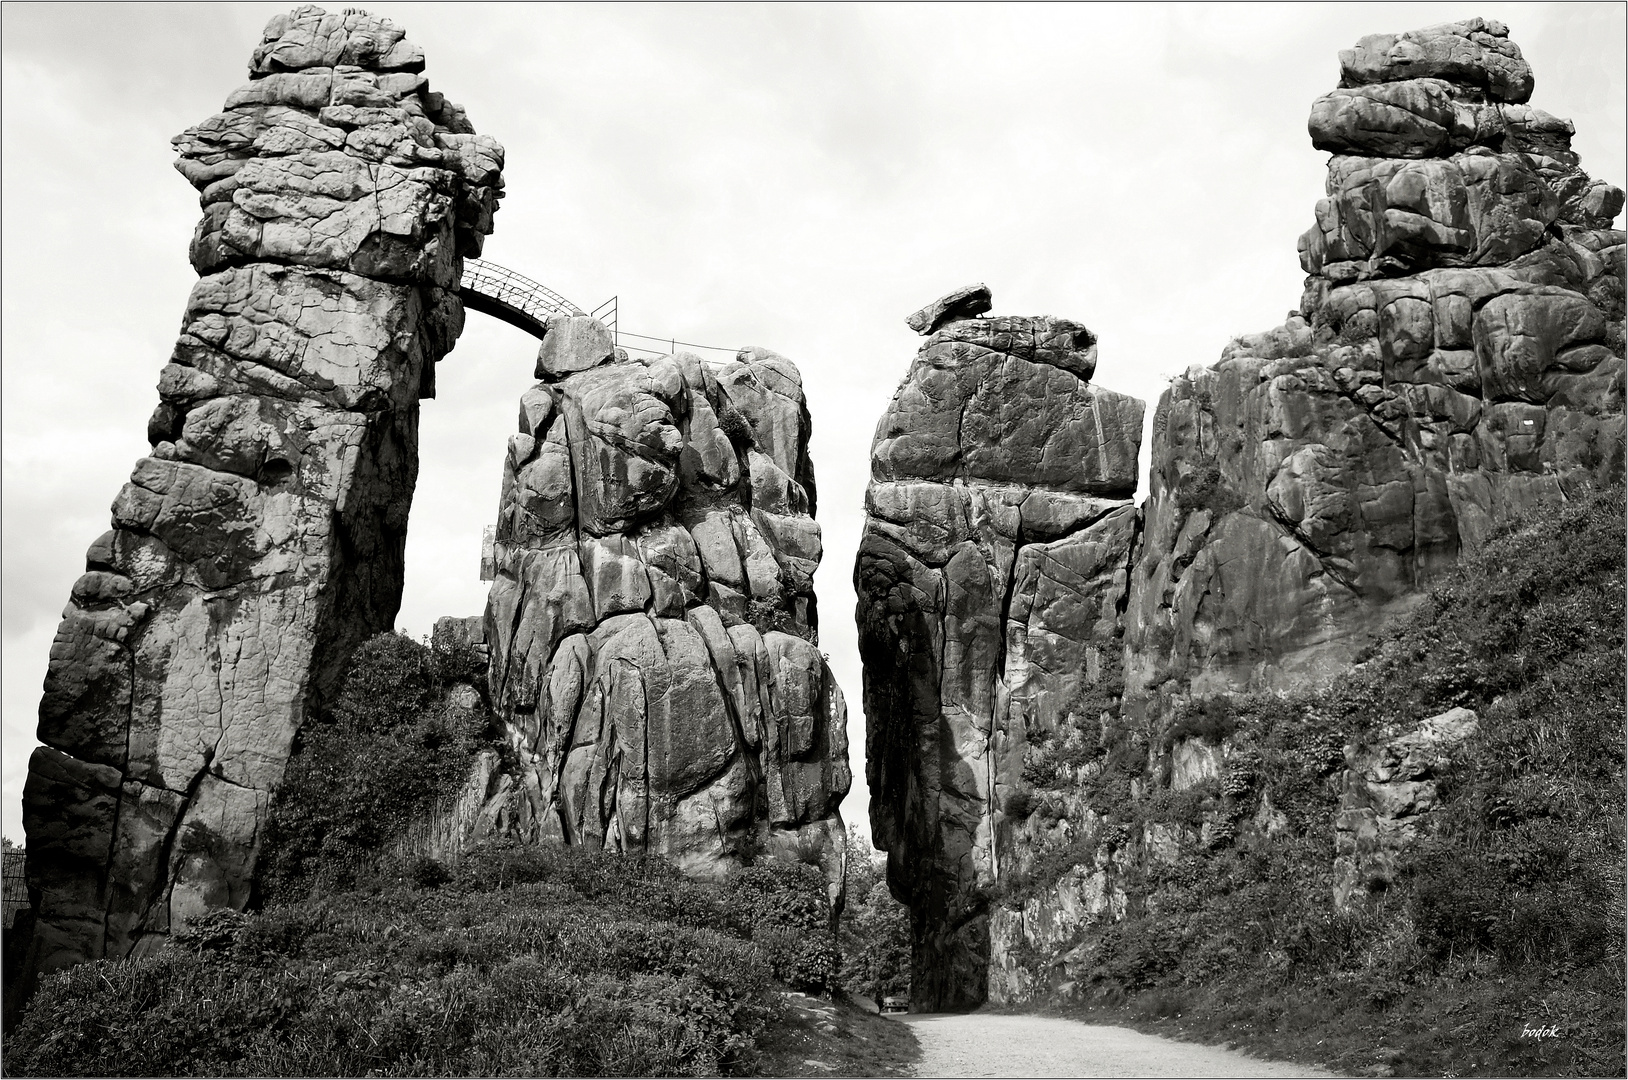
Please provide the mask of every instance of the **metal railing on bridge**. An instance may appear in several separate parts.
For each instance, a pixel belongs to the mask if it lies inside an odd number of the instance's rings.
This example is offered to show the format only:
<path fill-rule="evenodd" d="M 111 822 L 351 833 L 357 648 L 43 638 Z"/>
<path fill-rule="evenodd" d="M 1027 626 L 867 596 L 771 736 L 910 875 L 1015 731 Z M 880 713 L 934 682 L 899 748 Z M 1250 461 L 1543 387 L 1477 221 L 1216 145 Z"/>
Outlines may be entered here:
<path fill-rule="evenodd" d="M 490 315 L 541 339 L 545 333 L 548 317 L 556 315 L 580 316 L 590 315 L 604 323 L 620 347 L 623 336 L 656 342 L 667 342 L 670 352 L 681 346 L 733 355 L 737 350 L 619 331 L 619 298 L 614 296 L 591 312 L 586 312 L 556 292 L 510 269 L 485 260 L 465 257 L 459 295 L 466 307 Z M 660 355 L 662 350 L 630 345 L 625 347 L 636 352 Z"/>
<path fill-rule="evenodd" d="M 543 336 L 547 319 L 554 315 L 583 315 L 587 313 L 556 292 L 503 266 L 480 259 L 465 258 L 460 283 L 460 296 L 466 306 L 504 321 L 539 338 Z"/>

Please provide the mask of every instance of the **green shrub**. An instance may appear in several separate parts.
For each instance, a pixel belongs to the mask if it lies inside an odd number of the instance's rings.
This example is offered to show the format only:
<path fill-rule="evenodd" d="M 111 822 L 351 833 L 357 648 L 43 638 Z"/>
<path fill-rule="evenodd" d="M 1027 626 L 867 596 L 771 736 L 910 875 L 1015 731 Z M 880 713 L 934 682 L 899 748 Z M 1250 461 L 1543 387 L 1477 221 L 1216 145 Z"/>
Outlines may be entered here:
<path fill-rule="evenodd" d="M 1210 511 L 1214 520 L 1218 520 L 1227 514 L 1244 507 L 1244 501 L 1226 480 L 1217 464 L 1211 462 L 1198 469 L 1184 473 L 1179 477 L 1175 492 L 1175 500 L 1179 508 L 1189 513 L 1204 510 Z"/>
<path fill-rule="evenodd" d="M 884 995 L 909 995 L 911 975 L 911 919 L 909 909 L 892 896 L 885 877 L 885 862 L 856 830 L 850 829 L 848 836 L 848 901 L 838 930 L 841 960 L 837 979 L 842 987 L 880 1002 Z"/>
<path fill-rule="evenodd" d="M 1166 733 L 1164 742 L 1167 750 L 1182 739 L 1197 738 L 1218 745 L 1238 730 L 1239 718 L 1235 715 L 1231 695 L 1221 694 L 1183 703 Z"/>
<path fill-rule="evenodd" d="M 786 593 L 787 601 L 763 598 L 754 598 L 747 601 L 746 620 L 762 634 L 778 631 L 802 638 L 817 646 L 819 640 L 817 628 L 801 625 L 786 605 L 791 594 L 789 588 Z"/>
<path fill-rule="evenodd" d="M 408 868 L 408 876 L 413 883 L 422 888 L 436 888 L 452 880 L 452 874 L 445 864 L 436 859 L 425 856 L 414 857 Z"/>
<path fill-rule="evenodd" d="M 1011 789 L 1005 799 L 1004 812 L 1008 817 L 1020 820 L 1028 817 L 1034 806 L 1035 801 L 1033 791 L 1026 787 L 1017 786 Z"/>
<path fill-rule="evenodd" d="M 748 418 L 738 408 L 726 403 L 718 412 L 719 426 L 731 443 L 749 448 L 757 445 L 755 432 Z"/>
<path fill-rule="evenodd" d="M 437 642 L 431 645 L 431 655 L 437 687 L 455 683 L 466 683 L 474 687 L 485 698 L 487 691 L 486 674 L 490 663 L 473 644 Z"/>
<path fill-rule="evenodd" d="M 837 948 L 823 875 L 817 867 L 800 863 L 791 864 L 767 861 L 733 872 L 723 885 L 735 928 L 749 931 L 751 940 L 763 946 L 774 976 L 798 990 L 823 993 L 835 987 L 838 962 Z"/>
<path fill-rule="evenodd" d="M 300 898 L 315 889 L 350 889 L 374 870 L 378 852 L 413 820 L 462 787 L 478 752 L 490 745 L 490 718 L 483 708 L 465 710 L 448 705 L 443 695 L 451 682 L 463 679 L 462 659 L 456 650 L 437 652 L 404 636 L 386 632 L 364 643 L 353 657 L 330 717 L 314 717 L 305 724 L 273 804 L 260 859 L 259 887 L 262 900 Z M 453 665 L 455 677 L 445 674 L 438 665 L 443 658 Z"/>
<path fill-rule="evenodd" d="M 498 845 L 465 859 L 451 888 L 428 890 L 388 885 L 248 914 L 215 911 L 187 925 L 158 953 L 137 959 L 84 965 L 48 976 L 6 1048 L 8 1072 L 18 1075 L 703 1075 L 751 1070 L 758 1036 L 776 1014 L 775 967 L 784 963 L 808 985 L 826 974 L 814 946 L 781 958 L 793 928 L 808 936 L 829 917 L 812 899 L 807 868 L 770 866 L 719 885 L 687 881 L 667 862 L 606 853 Z"/>
<path fill-rule="evenodd" d="M 1045 752 L 1050 743 L 1038 748 L 1030 746 L 1026 750 L 1020 779 L 1032 788 L 1051 789 L 1057 787 L 1062 776 L 1060 764 L 1055 755 Z"/>
<path fill-rule="evenodd" d="M 381 733 L 410 724 L 415 720 L 438 684 L 432 650 L 404 635 L 386 632 L 375 636 L 361 645 L 352 657 L 340 695 L 333 709 L 335 720 L 361 733 Z"/>

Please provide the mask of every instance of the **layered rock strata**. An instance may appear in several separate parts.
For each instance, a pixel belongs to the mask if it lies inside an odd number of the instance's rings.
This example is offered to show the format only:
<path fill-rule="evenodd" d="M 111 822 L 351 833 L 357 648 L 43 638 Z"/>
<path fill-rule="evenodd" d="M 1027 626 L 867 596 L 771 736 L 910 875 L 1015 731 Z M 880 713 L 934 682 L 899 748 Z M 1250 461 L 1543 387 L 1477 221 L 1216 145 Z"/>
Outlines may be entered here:
<path fill-rule="evenodd" d="M 1341 54 L 1342 86 L 1314 104 L 1309 125 L 1314 146 L 1330 151 L 1327 191 L 1299 248 L 1307 280 L 1299 309 L 1275 330 L 1235 340 L 1211 368 L 1193 368 L 1174 382 L 1157 407 L 1143 550 L 1126 617 L 1127 708 L 1153 729 L 1185 698 L 1229 690 L 1301 688 L 1341 671 L 1394 612 L 1407 606 L 1501 521 L 1557 504 L 1585 485 L 1620 481 L 1623 474 L 1623 233 L 1609 226 L 1623 204 L 1623 191 L 1586 176 L 1568 145 L 1573 126 L 1528 105 L 1533 75 L 1501 23 L 1474 19 L 1405 34 L 1372 36 Z"/>
<path fill-rule="evenodd" d="M 536 384 L 520 398 L 519 431 L 509 439 L 493 553 L 495 574 L 481 635 L 490 655 L 489 692 L 519 764 L 491 793 L 495 828 L 529 842 L 552 841 L 662 854 L 697 876 L 716 876 L 761 854 L 822 865 L 835 903 L 841 900 L 846 845 L 838 806 L 850 787 L 844 699 L 819 649 L 813 576 L 821 556 L 806 402 L 796 365 L 764 348 L 743 348 L 734 361 L 715 366 L 687 353 L 630 360 L 592 318 L 551 319 L 539 353 Z"/>
<path fill-rule="evenodd" d="M 913 1008 L 934 1011 L 982 1002 L 989 929 L 985 891 L 999 878 L 1010 847 L 1011 816 L 1003 810 L 1020 789 L 1025 746 L 1057 730 L 1117 665 L 1119 604 L 1124 595 L 1136 520 L 1134 493 L 1144 406 L 1141 401 L 1090 385 L 1096 362 L 1096 338 L 1081 324 L 1049 317 L 953 317 L 963 290 L 913 316 L 912 326 L 929 335 L 876 431 L 865 525 L 855 572 L 867 732 L 867 765 L 874 841 L 888 853 L 890 888 L 913 911 Z"/>
<path fill-rule="evenodd" d="M 1233 341 L 1214 366 L 1190 368 L 1163 396 L 1155 412 L 1150 483 L 1117 621 L 1095 602 L 1064 618 L 1065 637 L 1122 637 L 1123 692 L 1067 737 L 1101 740 L 1088 754 L 1043 733 L 1014 801 L 965 781 L 950 798 L 936 780 L 946 760 L 972 761 L 957 725 L 938 719 L 938 685 L 984 678 L 985 667 L 933 642 L 944 584 L 901 556 L 880 557 L 871 533 L 893 518 L 874 508 L 859 572 L 875 835 L 890 851 L 891 881 L 916 914 L 922 941 L 958 933 L 986 895 L 1002 899 L 988 918 L 988 964 L 917 950 L 918 1008 L 1040 995 L 1091 970 L 1089 931 L 1137 910 L 1149 869 L 1223 840 L 1219 821 L 1181 830 L 1133 813 L 1134 828 L 1104 822 L 1085 797 L 1120 760 L 1137 763 L 1127 799 L 1156 802 L 1205 784 L 1228 797 L 1248 776 L 1223 739 L 1184 735 L 1209 705 L 1234 692 L 1306 690 L 1344 672 L 1374 636 L 1504 520 L 1558 504 L 1586 486 L 1623 483 L 1624 233 L 1611 227 L 1624 193 L 1584 173 L 1569 145 L 1572 125 L 1530 106 L 1533 74 L 1501 23 L 1475 19 L 1399 35 L 1373 35 L 1341 54 L 1341 86 L 1314 104 L 1309 125 L 1314 146 L 1330 152 L 1327 192 L 1299 249 L 1307 278 L 1300 305 L 1279 328 Z M 1331 865 L 1339 904 L 1348 903 L 1428 826 L 1436 773 L 1469 731 L 1465 718 L 1423 718 L 1375 751 L 1349 750 Z M 917 390 L 919 358 L 877 437 L 878 488 L 886 477 L 900 404 L 948 396 Z M 994 698 L 961 726 L 996 732 L 1018 703 L 1007 667 Z M 962 516 L 920 504 L 913 534 L 950 533 Z M 1265 802 L 1242 827 L 1270 836 L 1284 821 Z M 1027 463 L 984 482 L 1029 482 Z M 965 840 L 975 819 L 992 839 Z M 1000 878 L 1030 878 L 1015 894 Z"/>
<path fill-rule="evenodd" d="M 250 81 L 228 98 L 223 111 L 177 137 L 178 168 L 202 193 L 203 214 L 190 251 L 200 279 L 187 302 L 181 335 L 159 381 L 160 402 L 148 426 L 152 448 L 113 503 L 113 529 L 92 545 L 53 645 L 24 800 L 37 970 L 128 953 L 164 936 L 174 921 L 215 905 L 243 906 L 249 895 L 262 822 L 300 726 L 333 686 L 353 645 L 392 624 L 401 598 L 405 530 L 416 473 L 418 399 L 432 395 L 434 363 L 450 350 L 463 325 L 457 290 L 462 256 L 478 254 L 502 189 L 502 147 L 472 130 L 462 110 L 428 88 L 423 55 L 388 19 L 305 6 L 271 21 L 250 62 Z"/>

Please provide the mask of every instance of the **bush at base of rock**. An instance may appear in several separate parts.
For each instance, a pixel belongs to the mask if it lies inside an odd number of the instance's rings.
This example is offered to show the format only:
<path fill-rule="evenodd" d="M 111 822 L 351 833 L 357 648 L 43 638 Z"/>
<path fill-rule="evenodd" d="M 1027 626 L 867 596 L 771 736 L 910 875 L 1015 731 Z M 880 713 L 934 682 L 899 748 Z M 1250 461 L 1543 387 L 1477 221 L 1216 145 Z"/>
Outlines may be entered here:
<path fill-rule="evenodd" d="M 821 874 L 815 868 L 769 864 L 751 868 L 720 884 L 690 882 L 662 859 L 504 842 L 478 848 L 439 886 L 394 882 L 249 914 L 215 911 L 180 930 L 165 948 L 139 959 L 88 964 L 47 976 L 6 1050 L 12 1075 L 701 1075 L 749 1071 L 756 1058 L 756 1039 L 778 1014 L 777 979 L 806 990 L 829 983 L 835 958 Z"/>
<path fill-rule="evenodd" d="M 1095 805 L 1105 821 L 1096 833 L 1039 853 L 1028 873 L 1041 880 L 1115 873 L 1127 896 L 1123 918 L 1091 924 L 1042 949 L 1018 935 L 1010 951 L 1038 992 L 1118 1007 L 1149 1023 L 1181 1013 L 1185 1034 L 1356 1072 L 1370 1067 L 1376 1037 L 1391 1049 L 1383 1065 L 1402 1074 L 1591 1075 L 1622 1052 L 1624 830 L 1621 805 L 1601 805 L 1600 791 L 1621 791 L 1623 777 L 1624 494 L 1614 488 L 1582 494 L 1555 513 L 1508 525 L 1437 584 L 1418 610 L 1378 642 L 1360 666 L 1325 690 L 1288 695 L 1236 694 L 1206 702 L 1210 719 L 1226 716 L 1221 775 Z M 1357 877 L 1343 910 L 1335 905 L 1342 810 L 1363 779 L 1358 767 L 1427 717 L 1440 720 L 1456 712 L 1480 718 L 1468 740 L 1418 774 L 1388 766 L 1429 793 L 1404 814 L 1375 806 L 1387 826 L 1408 826 L 1417 841 L 1356 848 Z M 1515 1038 L 1523 1023 L 1564 1016 L 1565 1038 L 1540 1045 Z M 1016 879 L 996 902 L 1017 911 L 1037 896 Z M 1139 838 L 1142 859 L 1127 868 L 1118 855 L 1125 836 Z M 1117 823 L 1120 842 L 1098 844 Z"/>
<path fill-rule="evenodd" d="M 260 890 L 264 900 L 295 900 L 314 889 L 349 889 L 369 873 L 381 848 L 414 818 L 465 783 L 476 754 L 486 745 L 490 716 L 482 707 L 463 708 L 444 699 L 449 682 L 464 675 L 468 659 L 446 650 L 433 650 L 403 635 L 385 632 L 362 644 L 353 657 L 331 718 L 308 721 L 274 801 L 261 858 Z"/>
<path fill-rule="evenodd" d="M 821 871 L 815 866 L 766 861 L 734 871 L 719 883 L 695 882 L 681 875 L 664 858 L 632 856 L 554 844 L 524 845 L 508 839 L 482 844 L 463 859 L 452 884 L 459 890 L 485 891 L 516 884 L 545 882 L 569 887 L 583 897 L 624 905 L 651 918 L 700 925 L 756 943 L 773 977 L 796 990 L 819 993 L 834 988 L 837 944 L 830 928 L 830 908 Z"/>

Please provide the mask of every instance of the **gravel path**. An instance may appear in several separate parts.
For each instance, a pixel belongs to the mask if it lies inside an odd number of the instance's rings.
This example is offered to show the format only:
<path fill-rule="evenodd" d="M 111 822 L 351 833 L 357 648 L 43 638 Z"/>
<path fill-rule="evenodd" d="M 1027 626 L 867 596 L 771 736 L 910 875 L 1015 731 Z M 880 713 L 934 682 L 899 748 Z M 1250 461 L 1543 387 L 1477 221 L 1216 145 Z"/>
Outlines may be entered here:
<path fill-rule="evenodd" d="M 1317 1068 L 1254 1058 L 1241 1052 L 1166 1039 L 1115 1026 L 1092 1025 L 1060 1018 L 975 1013 L 971 1014 L 913 1014 L 897 1018 L 913 1027 L 923 1052 L 915 1074 L 924 1077 L 1325 1077 L 1337 1075 Z"/>

